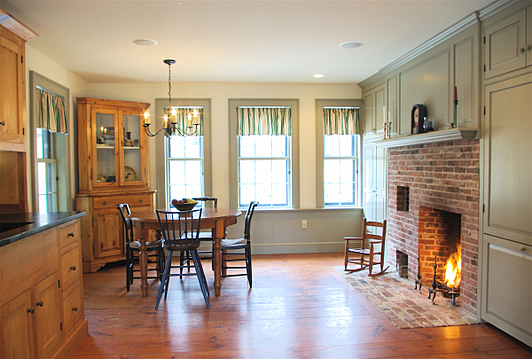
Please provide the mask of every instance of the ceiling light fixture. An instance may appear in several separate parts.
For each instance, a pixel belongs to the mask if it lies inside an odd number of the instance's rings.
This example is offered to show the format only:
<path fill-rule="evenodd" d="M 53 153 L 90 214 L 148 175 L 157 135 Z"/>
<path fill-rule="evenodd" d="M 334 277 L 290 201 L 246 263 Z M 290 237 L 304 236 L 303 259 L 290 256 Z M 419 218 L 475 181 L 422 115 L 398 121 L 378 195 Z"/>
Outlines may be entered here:
<path fill-rule="evenodd" d="M 315 73 L 313 76 L 313 77 L 318 78 L 323 78 L 325 75 L 321 73 Z"/>
<path fill-rule="evenodd" d="M 347 41 L 349 42 L 344 42 L 339 45 L 340 47 L 345 48 L 356 48 L 362 46 L 362 43 L 353 41 Z"/>
<path fill-rule="evenodd" d="M 138 45 L 145 46 L 150 46 L 158 44 L 158 42 L 154 40 L 148 39 L 137 39 L 132 41 L 136 44 Z"/>
<path fill-rule="evenodd" d="M 147 135 L 150 137 L 155 137 L 164 129 L 167 136 L 179 135 L 181 136 L 194 135 L 198 131 L 200 124 L 198 117 L 198 113 L 195 107 L 192 114 L 189 113 L 187 117 L 183 119 L 181 115 L 178 122 L 177 108 L 171 106 L 171 67 L 176 61 L 173 59 L 166 59 L 162 61 L 168 65 L 168 107 L 164 107 L 163 123 L 163 127 L 153 134 L 149 129 L 151 125 L 149 114 L 149 112 L 144 112 L 144 122 L 143 126 Z"/>

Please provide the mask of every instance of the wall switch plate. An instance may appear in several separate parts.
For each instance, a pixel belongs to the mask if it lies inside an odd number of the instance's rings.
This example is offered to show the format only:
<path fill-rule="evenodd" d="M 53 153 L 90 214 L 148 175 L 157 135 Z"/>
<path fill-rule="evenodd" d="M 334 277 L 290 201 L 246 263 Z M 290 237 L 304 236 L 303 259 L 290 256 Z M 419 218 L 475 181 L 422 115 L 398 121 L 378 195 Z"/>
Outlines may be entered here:
<path fill-rule="evenodd" d="M 302 220 L 302 225 L 301 225 L 302 227 L 300 228 L 305 229 L 307 228 L 307 220 Z"/>

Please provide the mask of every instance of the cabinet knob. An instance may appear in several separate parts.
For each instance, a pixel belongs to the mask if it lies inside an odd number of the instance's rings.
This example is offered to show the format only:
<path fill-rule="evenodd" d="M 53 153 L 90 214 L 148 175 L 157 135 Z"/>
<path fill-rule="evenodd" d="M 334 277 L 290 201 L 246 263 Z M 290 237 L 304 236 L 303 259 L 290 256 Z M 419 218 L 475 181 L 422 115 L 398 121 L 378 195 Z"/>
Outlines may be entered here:
<path fill-rule="evenodd" d="M 5 121 L 1 121 L 0 124 L 0 125 L 5 126 L 6 122 L 5 124 Z"/>
<path fill-rule="evenodd" d="M 72 310 L 72 311 L 77 312 L 78 308 L 77 307 L 73 307 Z"/>
<path fill-rule="evenodd" d="M 36 303 L 37 306 L 42 307 L 43 305 L 43 301 L 40 301 Z"/>
<path fill-rule="evenodd" d="M 526 251 L 526 247 L 524 246 L 519 246 L 519 251 L 521 252 L 525 252 Z"/>
<path fill-rule="evenodd" d="M 75 232 L 71 232 L 67 235 L 70 237 L 74 237 L 75 236 Z"/>
<path fill-rule="evenodd" d="M 525 54 L 526 50 L 527 49 L 523 47 L 523 48 L 520 49 L 520 54 Z"/>
<path fill-rule="evenodd" d="M 104 200 L 103 205 L 106 205 L 108 203 L 105 201 Z"/>
<path fill-rule="evenodd" d="M 75 271 L 76 270 L 76 266 L 72 266 L 71 265 L 70 270 Z"/>
<path fill-rule="evenodd" d="M 528 45 L 527 47 L 527 51 L 531 51 L 532 49 L 532 45 Z"/>
<path fill-rule="evenodd" d="M 139 202 L 142 203 L 143 201 L 143 199 L 140 199 Z"/>
<path fill-rule="evenodd" d="M 35 310 L 35 309 L 33 306 L 32 308 L 27 310 L 28 313 L 32 313 L 33 314 Z"/>

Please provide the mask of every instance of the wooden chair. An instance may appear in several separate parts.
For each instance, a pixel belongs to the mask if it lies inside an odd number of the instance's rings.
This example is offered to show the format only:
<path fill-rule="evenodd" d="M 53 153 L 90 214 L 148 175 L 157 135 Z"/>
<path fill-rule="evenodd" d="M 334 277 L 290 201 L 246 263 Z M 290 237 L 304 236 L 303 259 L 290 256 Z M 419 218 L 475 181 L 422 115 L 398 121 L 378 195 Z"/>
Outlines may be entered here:
<path fill-rule="evenodd" d="M 252 288 L 252 273 L 251 250 L 251 222 L 255 209 L 259 203 L 253 200 L 250 204 L 246 213 L 245 219 L 244 238 L 230 239 L 222 239 L 221 243 L 222 255 L 222 277 L 247 276 L 250 288 Z M 245 261 L 245 266 L 230 266 L 229 263 Z M 227 270 L 239 270 L 240 272 L 245 269 L 245 273 L 227 274 Z"/>
<path fill-rule="evenodd" d="M 386 219 L 382 222 L 368 221 L 365 217 L 363 220 L 363 228 L 362 237 L 345 237 L 344 267 L 346 271 L 358 271 L 369 268 L 369 276 L 376 276 L 385 273 L 389 268 L 389 266 L 384 269 L 384 262 L 386 230 Z M 350 248 L 350 241 L 356 241 L 360 242 L 360 247 L 356 248 Z M 380 265 L 380 272 L 373 273 L 373 265 Z M 357 267 L 353 269 L 348 268 L 349 263 L 357 264 Z M 381 234 L 372 233 L 368 230 L 368 226 L 372 228 L 373 232 L 376 232 L 380 230 Z M 356 254 L 357 258 L 349 258 L 350 253 Z M 374 257 L 379 256 L 378 260 Z"/>
<path fill-rule="evenodd" d="M 128 292 L 134 279 L 140 279 L 140 276 L 135 277 L 133 272 L 139 272 L 141 269 L 134 269 L 134 265 L 139 263 L 139 259 L 138 255 L 140 248 L 140 242 L 135 240 L 134 239 L 134 232 L 132 222 L 130 218 L 131 213 L 129 205 L 126 203 L 121 203 L 116 206 L 120 213 L 124 224 L 125 249 L 126 255 L 126 287 Z M 158 275 L 147 278 L 157 278 L 162 279 L 162 274 L 164 269 L 165 257 L 162 240 L 155 240 L 157 241 L 147 242 L 147 247 L 148 263 L 156 263 L 155 269 L 148 267 L 148 271 L 156 271 Z"/>
<path fill-rule="evenodd" d="M 213 256 L 214 244 L 212 236 L 212 230 L 206 231 L 200 231 L 200 242 L 211 242 L 207 243 L 211 248 L 211 250 L 199 250 L 200 258 L 203 260 L 212 260 Z M 217 209 L 217 198 L 213 197 L 197 197 L 192 199 L 198 202 L 203 202 L 202 207 L 210 206 L 215 209 Z"/>
<path fill-rule="evenodd" d="M 165 300 L 167 297 L 169 284 L 171 276 L 196 276 L 198 280 L 207 308 L 210 307 L 208 298 L 209 292 L 205 274 L 202 267 L 198 251 L 200 244 L 199 232 L 202 209 L 197 209 L 188 211 L 156 211 L 163 236 L 164 246 L 168 251 L 168 255 L 161 284 L 159 288 L 155 309 L 157 311 L 163 291 L 165 294 Z M 173 252 L 180 252 L 179 265 L 172 265 Z M 190 269 L 194 267 L 194 272 L 183 273 L 184 268 Z M 184 253 L 189 254 L 193 264 L 186 260 Z M 179 269 L 179 273 L 172 273 L 172 269 Z"/>

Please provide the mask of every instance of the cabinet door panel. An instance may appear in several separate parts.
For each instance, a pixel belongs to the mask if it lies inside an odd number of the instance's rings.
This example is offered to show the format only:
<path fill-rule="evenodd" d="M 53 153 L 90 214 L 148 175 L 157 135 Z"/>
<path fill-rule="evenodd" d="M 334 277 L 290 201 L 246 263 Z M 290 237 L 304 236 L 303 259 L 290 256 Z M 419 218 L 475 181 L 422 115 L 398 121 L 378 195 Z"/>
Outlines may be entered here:
<path fill-rule="evenodd" d="M 530 100 L 532 96 L 532 74 L 522 76 L 486 87 L 486 96 L 487 114 L 485 118 L 486 139 L 485 188 L 484 195 L 487 206 L 484 215 L 484 232 L 493 235 L 514 240 L 523 243 L 532 244 L 532 184 L 530 180 L 532 176 L 532 145 L 530 141 L 530 135 L 532 131 L 532 108 Z"/>
<path fill-rule="evenodd" d="M 378 87 L 375 91 L 375 107 L 374 111 L 375 123 L 374 127 L 377 132 L 382 132 L 384 127 L 384 122 L 387 122 L 386 105 L 386 93 L 384 85 Z"/>
<path fill-rule="evenodd" d="M 521 68 L 526 65 L 526 52 L 520 51 L 526 47 L 526 9 L 522 11 L 485 28 L 485 55 L 486 67 L 485 76 L 488 78 Z"/>
<path fill-rule="evenodd" d="M 94 211 L 94 222 L 96 235 L 94 239 L 99 241 L 94 243 L 94 252 L 95 258 L 100 258 L 110 256 L 119 255 L 123 253 L 123 246 L 120 239 L 120 231 L 123 225 L 120 215 L 116 209 L 110 210 L 104 210 Z"/>
<path fill-rule="evenodd" d="M 374 98 L 373 93 L 370 93 L 364 97 L 364 134 L 370 134 L 374 132 L 375 131 L 374 118 L 374 104 L 373 106 Z"/>
<path fill-rule="evenodd" d="M 527 66 L 532 66 L 532 7 L 527 8 L 527 59 Z"/>
<path fill-rule="evenodd" d="M 484 277 L 482 318 L 497 326 L 531 346 L 532 344 L 532 280 L 530 276 L 532 272 L 532 247 L 486 235 L 484 235 L 484 253 L 485 260 L 484 267 L 485 273 Z"/>
<path fill-rule="evenodd" d="M 23 96 L 24 94 L 22 89 L 23 81 L 22 77 L 24 74 L 22 69 L 21 58 L 24 49 L 19 45 L 0 35 L 0 72 L 2 76 L 0 83 L 0 141 L 20 144 L 24 144 L 24 133 L 23 135 L 24 120 L 21 107 L 24 106 Z"/>
<path fill-rule="evenodd" d="M 81 290 L 78 285 L 73 291 L 66 296 L 63 302 L 63 307 L 65 326 L 65 333 L 68 334 L 71 329 L 83 318 L 83 311 L 81 294 Z"/>
<path fill-rule="evenodd" d="M 60 325 L 62 316 L 61 313 L 61 292 L 58 286 L 58 275 L 54 274 L 39 282 L 35 287 L 34 305 L 35 307 L 35 329 L 38 353 L 38 358 L 45 358 L 51 351 L 61 340 L 61 330 Z"/>
<path fill-rule="evenodd" d="M 31 359 L 35 358 L 34 351 L 34 345 L 32 329 L 32 313 L 28 311 L 32 308 L 29 289 L 6 304 L 1 309 L 1 329 L 2 333 L 0 347 L 0 358 L 26 358 Z"/>

